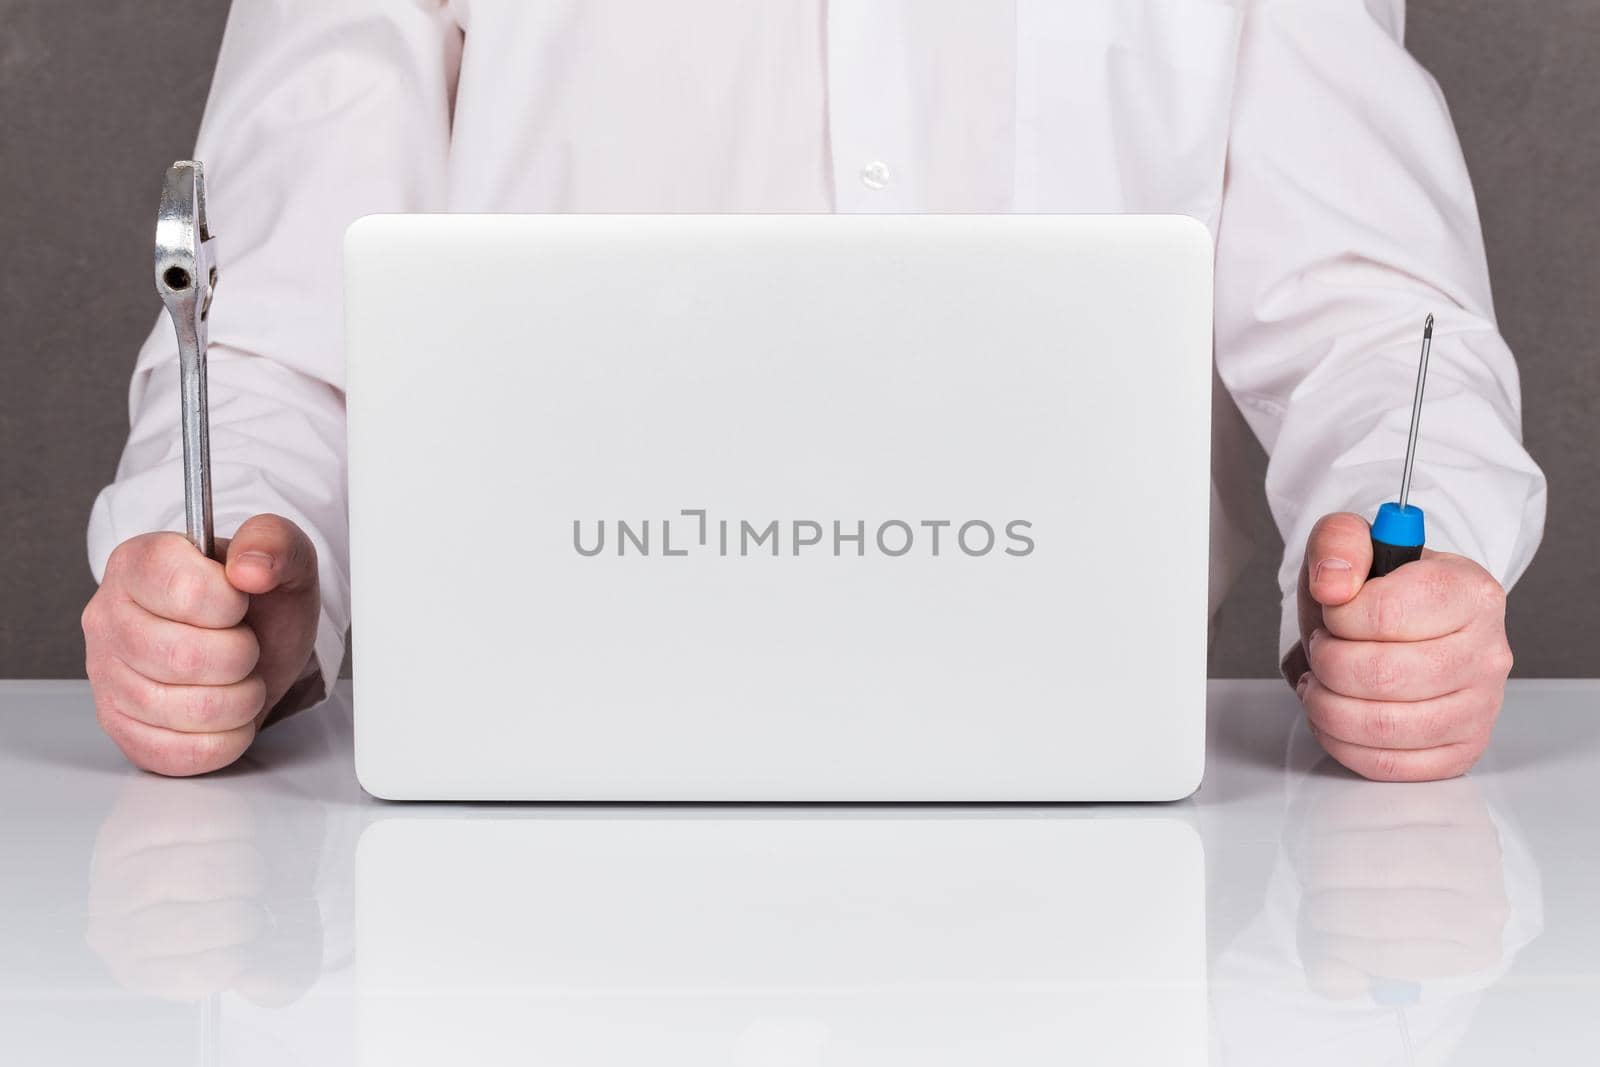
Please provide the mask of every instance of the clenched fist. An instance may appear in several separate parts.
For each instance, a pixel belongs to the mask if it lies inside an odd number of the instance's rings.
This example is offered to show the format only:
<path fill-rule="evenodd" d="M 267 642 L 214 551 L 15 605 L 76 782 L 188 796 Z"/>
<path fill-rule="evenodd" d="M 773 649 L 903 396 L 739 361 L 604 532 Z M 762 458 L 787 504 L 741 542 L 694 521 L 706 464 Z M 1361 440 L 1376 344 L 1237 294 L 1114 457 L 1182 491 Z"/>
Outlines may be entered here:
<path fill-rule="evenodd" d="M 202 556 L 183 536 L 169 532 L 145 534 L 122 542 L 109 557 L 102 583 L 81 616 L 86 645 L 86 667 L 102 728 L 137 767 L 167 775 L 195 775 L 233 763 L 248 747 L 268 713 L 305 674 L 310 663 L 320 606 L 316 553 L 313 544 L 293 522 L 272 514 L 247 519 L 232 539 L 216 541 L 226 566 Z"/>
<path fill-rule="evenodd" d="M 1330 755 L 1352 770 L 1372 779 L 1416 781 L 1449 778 L 1464 773 L 1483 753 L 1502 702 L 1512 657 L 1505 633 L 1505 590 L 1479 564 L 1458 555 L 1423 550 L 1423 558 L 1366 582 L 1372 559 L 1369 525 L 1358 515 L 1340 512 L 1322 518 L 1310 533 L 1300 577 L 1298 603 L 1301 641 L 1285 658 L 1284 671 L 1306 708 L 1312 732 Z"/>

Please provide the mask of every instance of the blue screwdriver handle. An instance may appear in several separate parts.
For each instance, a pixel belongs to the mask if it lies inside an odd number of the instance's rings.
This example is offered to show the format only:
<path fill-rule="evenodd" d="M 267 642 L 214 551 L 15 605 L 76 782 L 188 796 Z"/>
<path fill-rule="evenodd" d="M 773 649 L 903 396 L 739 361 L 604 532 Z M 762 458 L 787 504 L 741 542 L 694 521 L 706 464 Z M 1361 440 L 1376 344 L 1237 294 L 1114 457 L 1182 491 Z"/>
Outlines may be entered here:
<path fill-rule="evenodd" d="M 1425 539 L 1424 512 L 1418 507 L 1389 502 L 1382 504 L 1371 529 L 1372 551 L 1372 564 L 1368 575 L 1369 579 L 1387 575 L 1402 565 L 1420 559 Z"/>
<path fill-rule="evenodd" d="M 1425 540 L 1424 511 L 1408 503 L 1435 317 L 1430 313 L 1425 320 L 1400 492 L 1399 501 L 1382 504 L 1371 527 L 1372 563 L 1368 578 L 1383 577 L 1405 564 L 1420 560 Z"/>

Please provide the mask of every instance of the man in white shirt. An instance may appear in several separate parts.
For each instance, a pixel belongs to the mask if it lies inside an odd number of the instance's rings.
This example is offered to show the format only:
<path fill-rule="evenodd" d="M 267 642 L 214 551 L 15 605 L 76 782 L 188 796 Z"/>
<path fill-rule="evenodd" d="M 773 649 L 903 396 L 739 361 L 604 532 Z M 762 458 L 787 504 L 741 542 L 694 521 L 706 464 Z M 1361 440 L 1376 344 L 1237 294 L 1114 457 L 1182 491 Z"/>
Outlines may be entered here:
<path fill-rule="evenodd" d="M 706 0 L 674 5 L 634 0 L 296 0 L 235 0 L 196 152 L 212 176 L 208 214 L 226 244 L 226 278 L 211 310 L 211 431 L 218 530 L 236 529 L 225 566 L 202 559 L 173 532 L 182 527 L 175 343 L 159 321 L 138 357 L 129 399 L 133 428 L 114 483 L 95 502 L 89 554 L 101 587 L 84 612 L 88 670 L 103 726 L 136 765 L 167 774 L 201 773 L 233 762 L 264 723 L 314 702 L 336 677 L 348 618 L 340 252 L 343 229 L 363 213 L 428 211 L 1169 212 L 1201 218 L 1216 236 L 1216 372 L 1270 455 L 1265 492 L 1286 543 L 1280 656 L 1322 746 L 1358 773 L 1384 779 L 1448 778 L 1469 768 L 1486 746 L 1512 659 L 1504 634 L 1504 592 L 1528 565 L 1543 531 L 1545 479 L 1521 446 L 1518 371 L 1496 327 L 1472 189 L 1442 95 L 1402 45 L 1404 0 Z M 1413 488 L 1429 512 L 1429 556 L 1370 584 L 1367 512 L 1391 495 L 1405 436 L 1419 326 L 1430 311 L 1437 319 L 1424 457 Z M 1213 609 L 1237 569 L 1239 539 L 1226 520 L 1232 458 L 1214 459 Z"/>

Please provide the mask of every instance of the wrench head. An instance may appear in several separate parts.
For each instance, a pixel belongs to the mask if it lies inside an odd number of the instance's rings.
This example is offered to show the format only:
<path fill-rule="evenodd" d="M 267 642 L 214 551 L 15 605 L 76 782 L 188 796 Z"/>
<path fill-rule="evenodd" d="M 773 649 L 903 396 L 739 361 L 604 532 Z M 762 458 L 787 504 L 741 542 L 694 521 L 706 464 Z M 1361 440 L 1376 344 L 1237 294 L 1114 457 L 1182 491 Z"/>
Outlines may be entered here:
<path fill-rule="evenodd" d="M 198 333 L 203 334 L 217 277 L 215 250 L 206 215 L 205 185 L 202 164 L 196 161 L 178 161 L 169 168 L 163 187 L 157 223 L 154 262 L 155 283 L 158 294 L 180 328 L 187 323 Z"/>

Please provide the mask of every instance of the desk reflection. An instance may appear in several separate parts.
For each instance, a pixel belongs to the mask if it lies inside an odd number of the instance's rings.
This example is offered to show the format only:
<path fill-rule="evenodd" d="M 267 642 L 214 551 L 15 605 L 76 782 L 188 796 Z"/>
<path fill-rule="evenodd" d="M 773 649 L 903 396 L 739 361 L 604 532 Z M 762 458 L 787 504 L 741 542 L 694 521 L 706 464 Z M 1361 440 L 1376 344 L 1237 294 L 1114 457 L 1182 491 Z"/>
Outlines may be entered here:
<path fill-rule="evenodd" d="M 122 987 L 172 1000 L 192 1000 L 230 990 L 261 1006 L 282 1006 L 308 990 L 322 969 L 323 924 L 314 887 L 324 823 L 322 807 L 289 794 L 261 796 L 230 787 L 226 779 L 166 780 L 140 775 L 128 780 L 97 836 L 91 861 L 86 940 Z"/>
<path fill-rule="evenodd" d="M 1026 817 L 785 814 L 753 819 L 702 813 L 668 817 L 449 819 L 385 819 L 368 826 L 358 849 L 356 989 L 362 1063 L 499 1063 L 966 1064 L 1083 1062 L 1176 1065 L 1204 1063 L 1207 1041 L 1203 852 L 1194 830 L 1175 819 Z"/>
<path fill-rule="evenodd" d="M 118 985 L 129 993 L 187 1006 L 193 1018 L 188 1037 L 194 1063 L 231 1065 L 349 1062 L 354 1052 L 347 1017 L 348 991 L 337 988 L 349 974 L 351 815 L 300 791 L 287 776 L 250 773 L 181 780 L 129 775 L 95 838 L 89 869 L 84 940 Z M 174 1058 L 169 1030 L 157 1048 L 128 1048 L 123 1031 L 131 1020 L 163 1017 L 131 999 L 107 1014 L 99 1057 L 104 1063 L 191 1062 L 190 1055 Z"/>
<path fill-rule="evenodd" d="M 705 1063 L 734 1064 L 1199 1063 L 1256 1064 L 1429 1064 L 1522 1041 L 1520 998 L 1541 979 L 1580 1007 L 1593 968 L 1592 939 L 1570 921 L 1537 958 L 1516 961 L 1521 985 L 1501 980 L 1544 925 L 1541 877 L 1515 820 L 1572 820 L 1591 760 L 1592 718 L 1550 717 L 1506 738 L 1475 774 L 1454 782 L 1399 787 L 1359 781 L 1325 759 L 1280 692 L 1262 690 L 1217 721 L 1207 785 L 1191 803 L 1162 806 L 1067 806 L 1042 808 L 390 805 L 365 797 L 352 777 L 348 697 L 268 732 L 237 771 L 197 781 L 162 780 L 103 762 L 76 768 L 0 741 L 0 790 L 19 813 L 0 887 L 7 951 L 0 954 L 0 1034 L 16 1062 L 213 1063 Z M 1588 915 L 1582 852 L 1550 867 L 1552 914 Z M 85 693 L 29 708 L 12 723 L 75 723 L 87 738 L 94 728 Z M 1204 853 L 1210 854 L 1212 944 L 1206 972 Z M 1587 1017 L 1558 1034 L 1569 1050 L 1589 1046 Z M 1558 742 L 1574 746 L 1574 758 L 1528 766 Z M 1559 826 L 1546 841 L 1581 850 L 1582 834 Z"/>
<path fill-rule="evenodd" d="M 1442 1063 L 1461 1043 L 1483 990 L 1496 981 L 1542 926 L 1542 903 L 1538 871 L 1509 818 L 1491 804 L 1484 785 L 1472 776 L 1434 783 L 1388 784 L 1359 780 L 1328 759 L 1312 757 L 1307 769 L 1287 774 L 1288 805 L 1279 853 L 1261 913 L 1219 957 L 1214 973 L 1218 1036 L 1228 1064 Z"/>

